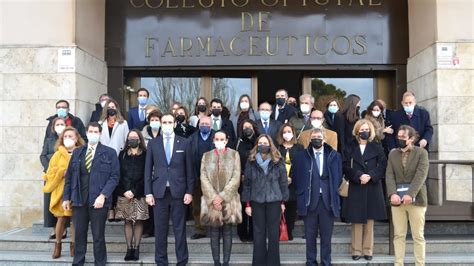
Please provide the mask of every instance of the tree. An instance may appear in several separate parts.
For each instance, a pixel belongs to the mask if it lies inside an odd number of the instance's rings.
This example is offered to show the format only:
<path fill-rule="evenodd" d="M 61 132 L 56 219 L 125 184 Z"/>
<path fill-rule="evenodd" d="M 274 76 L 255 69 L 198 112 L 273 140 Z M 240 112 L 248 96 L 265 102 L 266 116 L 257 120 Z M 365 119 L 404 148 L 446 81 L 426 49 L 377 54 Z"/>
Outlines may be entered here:
<path fill-rule="evenodd" d="M 345 89 L 338 88 L 332 84 L 326 84 L 322 79 L 314 78 L 311 83 L 312 96 L 314 96 L 316 100 L 315 103 L 315 108 L 324 111 L 326 110 L 326 106 L 328 102 L 336 98 L 340 104 L 340 108 L 342 108 L 341 102 L 342 103 L 346 95 Z"/>

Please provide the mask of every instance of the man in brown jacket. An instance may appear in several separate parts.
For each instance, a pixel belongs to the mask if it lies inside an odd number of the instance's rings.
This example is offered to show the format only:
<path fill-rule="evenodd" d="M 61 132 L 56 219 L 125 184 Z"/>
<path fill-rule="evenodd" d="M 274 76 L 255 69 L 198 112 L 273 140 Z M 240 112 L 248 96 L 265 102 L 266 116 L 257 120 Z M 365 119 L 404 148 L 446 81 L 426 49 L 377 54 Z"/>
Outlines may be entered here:
<path fill-rule="evenodd" d="M 416 265 L 425 265 L 425 244 L 424 233 L 425 215 L 427 207 L 427 194 L 425 182 L 428 174 L 429 164 L 428 154 L 426 150 L 414 145 L 417 141 L 418 135 L 414 128 L 404 125 L 399 128 L 397 135 L 397 149 L 393 149 L 389 154 L 386 172 L 386 178 L 387 194 L 390 200 L 394 230 L 395 265 L 403 265 L 405 253 L 405 245 L 407 229 L 407 224 L 409 221 L 414 242 L 414 253 Z"/>
<path fill-rule="evenodd" d="M 311 134 L 313 128 L 319 128 L 323 130 L 325 135 L 325 142 L 329 145 L 335 150 L 337 151 L 337 147 L 338 143 L 337 134 L 336 132 L 331 130 L 324 127 L 324 114 L 319 110 L 315 110 L 311 112 L 310 117 L 312 128 L 305 129 L 298 137 L 298 143 L 302 145 L 306 149 L 309 145 L 311 141 Z M 338 151 L 341 152 L 343 151 Z"/>

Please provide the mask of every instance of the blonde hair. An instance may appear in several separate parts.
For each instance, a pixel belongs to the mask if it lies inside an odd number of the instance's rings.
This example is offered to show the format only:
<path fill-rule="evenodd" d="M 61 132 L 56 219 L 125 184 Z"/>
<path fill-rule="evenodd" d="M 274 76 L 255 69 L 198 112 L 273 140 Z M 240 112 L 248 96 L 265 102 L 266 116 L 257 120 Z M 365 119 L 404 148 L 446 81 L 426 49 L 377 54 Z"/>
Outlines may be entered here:
<path fill-rule="evenodd" d="M 124 122 L 124 118 L 121 113 L 119 105 L 117 101 L 113 99 L 108 99 L 110 100 L 107 100 L 102 111 L 100 121 L 105 121 L 107 118 L 107 114 L 108 106 L 111 102 L 112 103 L 115 105 L 117 113 L 115 116 L 116 117 L 116 121 L 121 124 L 122 123 Z"/>
<path fill-rule="evenodd" d="M 369 126 L 370 133 L 368 141 L 369 142 L 373 141 L 375 138 L 376 137 L 375 130 L 373 123 L 370 120 L 366 119 L 360 119 L 355 123 L 354 128 L 352 133 L 355 138 L 356 138 L 358 142 L 360 142 L 359 131 L 362 126 L 366 124 Z"/>
<path fill-rule="evenodd" d="M 270 150 L 269 154 L 273 162 L 276 163 L 280 161 L 281 157 L 281 155 L 278 149 L 277 149 L 270 136 L 266 134 L 262 134 L 257 138 L 255 147 L 250 151 L 249 160 L 250 161 L 255 161 L 256 159 L 256 155 L 258 151 L 258 143 L 261 138 L 267 138 L 268 141 L 270 145 Z"/>
<path fill-rule="evenodd" d="M 64 134 L 69 131 L 73 131 L 76 136 L 77 140 L 76 145 L 75 147 L 79 147 L 85 145 L 85 141 L 84 140 L 79 133 L 77 129 L 71 126 L 67 126 L 60 135 L 57 140 L 55 144 L 54 150 L 57 151 L 60 146 L 64 146 Z"/>

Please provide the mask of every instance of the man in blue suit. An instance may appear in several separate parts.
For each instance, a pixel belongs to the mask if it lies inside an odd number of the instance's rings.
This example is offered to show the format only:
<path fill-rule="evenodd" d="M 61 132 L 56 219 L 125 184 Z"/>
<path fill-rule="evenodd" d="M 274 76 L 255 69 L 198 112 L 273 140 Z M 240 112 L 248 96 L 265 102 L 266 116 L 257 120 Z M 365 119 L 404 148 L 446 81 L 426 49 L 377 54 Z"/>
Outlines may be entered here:
<path fill-rule="evenodd" d="M 149 94 L 148 90 L 144 88 L 140 88 L 137 92 L 138 98 L 138 106 L 129 109 L 127 122 L 130 130 L 133 129 L 137 129 L 142 130 L 144 126 L 146 123 L 146 109 L 149 96 Z"/>
<path fill-rule="evenodd" d="M 259 111 L 260 119 L 256 121 L 259 131 L 261 134 L 265 134 L 269 135 L 272 139 L 274 143 L 276 143 L 276 139 L 279 131 L 282 125 L 282 123 L 281 122 L 277 120 L 271 119 L 272 110 L 272 106 L 267 102 L 262 102 L 259 107 Z"/>
<path fill-rule="evenodd" d="M 145 166 L 145 188 L 146 200 L 149 205 L 154 207 L 155 235 L 155 262 L 160 266 L 168 265 L 167 247 L 168 227 L 170 216 L 172 221 L 175 240 L 175 249 L 177 260 L 177 265 L 186 265 L 188 261 L 188 251 L 186 239 L 186 229 L 185 227 L 187 207 L 192 201 L 192 195 L 195 181 L 193 169 L 193 162 L 188 139 L 175 135 L 174 130 L 176 123 L 174 115 L 170 114 L 164 114 L 161 119 L 161 127 L 163 134 L 148 143 L 148 147 Z"/>
<path fill-rule="evenodd" d="M 334 222 L 336 218 L 340 216 L 340 198 L 337 191 L 342 181 L 342 164 L 341 155 L 324 142 L 324 131 L 319 128 L 313 128 L 311 135 L 311 143 L 309 147 L 295 156 L 292 161 L 292 166 L 290 176 L 292 176 L 296 187 L 297 201 L 297 213 L 304 218 L 304 224 L 306 240 L 306 265 L 317 265 L 317 237 L 319 232 L 321 240 L 321 265 L 331 265 L 331 241 Z"/>
<path fill-rule="evenodd" d="M 415 145 L 425 149 L 429 151 L 429 144 L 431 141 L 433 134 L 433 128 L 430 121 L 430 114 L 424 109 L 420 107 L 416 104 L 416 100 L 415 96 L 412 92 L 408 91 L 403 94 L 402 106 L 403 104 L 403 109 L 398 110 L 391 115 L 391 121 L 394 132 L 398 132 L 399 127 L 402 125 L 408 125 L 414 128 L 420 136 L 419 139 Z M 396 134 L 389 135 L 389 150 L 396 148 Z"/>
<path fill-rule="evenodd" d="M 63 208 L 66 210 L 72 210 L 72 217 L 75 228 L 75 245 L 73 265 L 83 265 L 85 261 L 85 257 L 87 248 L 87 238 L 89 223 L 90 222 L 94 246 L 94 251 L 95 265 L 105 265 L 107 261 L 105 238 L 105 225 L 107 217 L 108 208 L 112 202 L 112 194 L 119 181 L 120 171 L 119 162 L 115 150 L 99 143 L 100 135 L 102 130 L 101 126 L 96 122 L 91 122 L 87 128 L 87 132 L 88 144 L 74 150 L 65 177 L 65 181 L 63 197 Z"/>
<path fill-rule="evenodd" d="M 291 105 L 287 104 L 286 102 L 288 98 L 288 93 L 285 89 L 280 89 L 276 92 L 275 97 L 276 103 L 273 107 L 271 118 L 275 120 L 279 121 L 283 124 L 289 121 L 292 117 L 297 115 L 297 109 Z"/>

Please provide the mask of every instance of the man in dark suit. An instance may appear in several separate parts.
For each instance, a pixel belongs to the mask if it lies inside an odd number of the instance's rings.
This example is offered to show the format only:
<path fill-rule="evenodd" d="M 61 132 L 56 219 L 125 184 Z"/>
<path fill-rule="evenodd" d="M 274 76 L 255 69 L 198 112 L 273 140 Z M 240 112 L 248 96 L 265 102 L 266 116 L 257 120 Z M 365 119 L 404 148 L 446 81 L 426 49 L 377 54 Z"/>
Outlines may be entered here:
<path fill-rule="evenodd" d="M 130 130 L 133 129 L 137 129 L 142 130 L 144 126 L 146 123 L 146 109 L 149 96 L 149 94 L 148 90 L 144 88 L 140 88 L 137 92 L 138 106 L 129 109 L 127 122 Z"/>
<path fill-rule="evenodd" d="M 220 114 L 222 114 L 223 106 L 223 102 L 219 99 L 214 98 L 210 103 L 211 107 L 211 116 L 212 129 L 216 132 L 220 130 L 225 131 L 229 137 L 228 147 L 233 148 L 235 147 L 236 142 L 236 138 L 235 131 L 233 125 L 233 124 L 229 119 L 225 118 Z"/>
<path fill-rule="evenodd" d="M 66 121 L 66 126 L 71 126 L 77 129 L 82 138 L 87 141 L 86 131 L 84 125 L 82 121 L 79 117 L 75 116 L 70 113 L 70 105 L 68 101 L 64 100 L 57 101 L 55 106 L 56 108 L 56 114 L 49 117 L 45 120 L 48 120 L 48 124 L 46 128 L 44 139 L 45 141 L 52 133 L 52 123 L 55 118 L 60 117 L 64 118 Z"/>
<path fill-rule="evenodd" d="M 301 133 L 304 131 L 312 128 L 311 121 L 311 113 L 313 110 L 314 103 L 315 101 L 314 97 L 310 94 L 304 94 L 299 97 L 300 103 L 300 110 L 297 111 L 297 115 L 290 118 L 289 121 L 293 126 L 295 130 L 295 135 L 298 140 L 299 138 Z"/>
<path fill-rule="evenodd" d="M 96 109 L 92 112 L 89 123 L 92 122 L 97 122 L 100 120 L 103 109 L 106 103 L 110 98 L 108 94 L 101 94 L 99 98 L 99 102 L 95 104 Z"/>
<path fill-rule="evenodd" d="M 260 120 L 257 120 L 256 122 L 260 133 L 269 135 L 272 139 L 275 144 L 276 142 L 276 138 L 282 124 L 281 122 L 270 118 L 272 113 L 272 109 L 271 105 L 267 102 L 264 102 L 260 104 L 259 108 Z"/>
<path fill-rule="evenodd" d="M 74 150 L 65 177 L 65 181 L 63 199 L 63 207 L 66 211 L 72 209 L 72 217 L 75 228 L 75 245 L 73 265 L 83 265 L 85 261 L 85 257 L 87 248 L 87 238 L 89 223 L 90 221 L 94 245 L 94 251 L 95 265 L 105 265 L 107 261 L 107 257 L 105 239 L 105 225 L 107 217 L 108 208 L 112 203 L 112 194 L 119 181 L 120 171 L 119 162 L 115 150 L 99 143 L 100 136 L 102 129 L 100 125 L 96 122 L 91 122 L 87 128 L 88 144 Z"/>
<path fill-rule="evenodd" d="M 273 107 L 273 112 L 271 118 L 280 121 L 281 123 L 285 123 L 289 121 L 291 117 L 296 116 L 297 112 L 296 108 L 291 105 L 287 104 L 286 103 L 286 102 L 288 98 L 288 94 L 286 90 L 282 89 L 281 89 L 276 92 L 276 103 Z"/>
<path fill-rule="evenodd" d="M 154 206 L 155 232 L 155 262 L 159 265 L 168 265 L 167 247 L 168 227 L 170 217 L 171 217 L 175 239 L 175 249 L 177 260 L 177 265 L 186 265 L 188 261 L 188 251 L 186 239 L 186 216 L 187 210 L 186 206 L 192 202 L 192 195 L 195 182 L 192 156 L 189 150 L 189 141 L 179 136 L 175 135 L 174 130 L 176 123 L 174 115 L 170 114 L 164 114 L 161 119 L 161 128 L 163 134 L 156 138 L 149 141 L 146 159 L 145 170 L 145 188 L 146 200 L 149 205 Z"/>
<path fill-rule="evenodd" d="M 391 120 L 393 132 L 398 132 L 399 127 L 402 125 L 408 125 L 414 128 L 418 133 L 420 137 L 419 141 L 414 144 L 429 151 L 429 144 L 431 141 L 433 134 L 433 128 L 430 121 L 430 114 L 424 109 L 420 107 L 416 104 L 416 100 L 415 96 L 412 92 L 408 91 L 403 94 L 402 106 L 403 104 L 403 109 L 398 110 L 392 114 Z M 396 138 L 395 134 L 390 135 L 389 149 L 396 148 Z"/>
<path fill-rule="evenodd" d="M 207 231 L 206 227 L 202 225 L 200 221 L 201 201 L 202 193 L 200 179 L 201 159 L 202 161 L 203 154 L 213 149 L 214 149 L 213 140 L 213 136 L 214 132 L 211 127 L 211 118 L 206 116 L 201 118 L 198 125 L 199 130 L 194 133 L 190 137 L 190 148 L 193 160 L 194 158 L 193 164 L 195 176 L 195 185 L 193 194 L 192 211 L 195 223 L 195 233 L 191 237 L 191 239 L 198 239 L 206 237 Z"/>
<path fill-rule="evenodd" d="M 317 265 L 317 249 L 316 251 L 318 231 L 321 239 L 321 265 L 331 265 L 331 242 L 334 220 L 340 215 L 340 199 L 337 190 L 342 180 L 342 162 L 341 155 L 325 143 L 323 130 L 319 128 L 313 128 L 311 135 L 311 145 L 305 150 L 301 152 L 292 159 L 292 169 L 290 174 L 293 178 L 296 188 L 297 196 L 297 211 L 299 215 L 303 217 L 306 240 L 306 265 Z"/>

